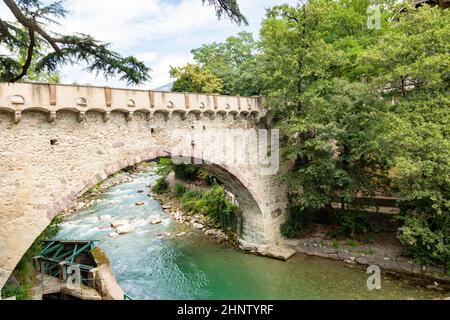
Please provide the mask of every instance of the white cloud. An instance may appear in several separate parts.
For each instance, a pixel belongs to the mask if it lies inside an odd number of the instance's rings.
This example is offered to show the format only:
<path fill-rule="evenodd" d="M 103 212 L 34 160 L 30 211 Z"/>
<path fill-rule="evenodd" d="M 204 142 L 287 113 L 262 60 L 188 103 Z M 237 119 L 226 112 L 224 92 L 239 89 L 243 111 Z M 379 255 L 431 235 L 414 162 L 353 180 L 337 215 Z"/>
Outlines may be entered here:
<path fill-rule="evenodd" d="M 61 26 L 56 26 L 56 31 L 63 33 L 73 33 L 77 32 L 89 34 L 102 41 L 111 43 L 113 49 L 125 55 L 134 55 L 152 68 L 152 81 L 144 86 L 153 88 L 163 85 L 171 81 L 168 73 L 170 65 L 175 66 L 181 66 L 192 61 L 190 50 L 210 41 L 222 41 L 242 30 L 246 30 L 257 34 L 260 23 L 265 13 L 265 8 L 278 4 L 285 3 L 295 4 L 298 0 L 242 0 L 238 1 L 244 14 L 249 19 L 250 25 L 246 27 L 240 27 L 225 19 L 218 21 L 212 7 L 203 6 L 201 0 L 66 0 L 65 5 L 70 11 L 66 19 L 61 21 Z M 70 83 L 74 82 L 101 85 L 122 86 L 126 85 L 115 79 L 107 81 L 101 76 L 97 77 L 82 70 L 83 66 L 65 67 L 62 73 L 64 82 Z M 11 18 L 8 10 L 0 1 L 0 16 Z"/>
<path fill-rule="evenodd" d="M 171 55 L 165 55 L 157 59 L 155 64 L 152 64 L 152 80 L 150 84 L 147 84 L 147 88 L 149 86 L 153 88 L 159 87 L 169 83 L 174 80 L 170 78 L 169 71 L 171 67 L 179 67 L 184 65 L 189 62 L 194 62 L 190 54 L 183 55 L 175 54 Z"/>
<path fill-rule="evenodd" d="M 79 32 L 93 35 L 97 38 L 107 42 L 113 43 L 115 48 L 126 50 L 131 47 L 138 46 L 146 42 L 155 41 L 182 33 L 187 34 L 208 26 L 214 22 L 214 14 L 211 14 L 211 8 L 203 7 L 200 0 L 184 0 L 177 4 L 154 0 L 112 0 L 71 0 L 66 3 L 68 8 L 72 13 L 63 23 L 64 32 Z"/>

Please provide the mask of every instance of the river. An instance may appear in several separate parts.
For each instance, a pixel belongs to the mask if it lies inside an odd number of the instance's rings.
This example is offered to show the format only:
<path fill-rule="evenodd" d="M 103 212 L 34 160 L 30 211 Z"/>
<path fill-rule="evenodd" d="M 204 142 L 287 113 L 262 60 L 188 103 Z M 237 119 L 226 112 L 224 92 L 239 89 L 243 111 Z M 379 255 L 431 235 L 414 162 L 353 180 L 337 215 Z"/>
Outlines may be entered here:
<path fill-rule="evenodd" d="M 55 239 L 64 240 L 100 240 L 100 245 L 108 255 L 114 272 L 119 283 L 127 294 L 134 299 L 186 299 L 190 300 L 205 299 L 409 299 L 430 299 L 442 297 L 439 293 L 413 284 L 405 280 L 395 279 L 382 275 L 382 290 L 369 291 L 366 286 L 367 275 L 362 270 L 350 268 L 343 263 L 337 261 L 298 255 L 285 262 L 242 253 L 227 244 L 218 245 L 198 231 L 193 231 L 184 236 L 165 238 L 159 236 L 168 232 L 174 234 L 185 231 L 166 214 L 158 201 L 147 196 L 149 190 L 146 186 L 156 181 L 157 177 L 150 172 L 132 176 L 132 181 L 113 187 L 99 198 L 101 202 L 66 219 L 61 225 L 61 230 Z M 123 219 L 131 220 L 137 228 L 136 232 L 112 238 L 107 236 L 114 230 L 108 227 L 111 222 L 102 222 L 97 218 L 103 215 L 111 215 L 114 220 Z M 148 222 L 150 217 L 159 217 L 163 222 L 158 225 L 152 225 Z M 135 202 L 145 202 L 145 206 L 136 206 Z M 145 189 L 144 193 L 137 192 Z"/>

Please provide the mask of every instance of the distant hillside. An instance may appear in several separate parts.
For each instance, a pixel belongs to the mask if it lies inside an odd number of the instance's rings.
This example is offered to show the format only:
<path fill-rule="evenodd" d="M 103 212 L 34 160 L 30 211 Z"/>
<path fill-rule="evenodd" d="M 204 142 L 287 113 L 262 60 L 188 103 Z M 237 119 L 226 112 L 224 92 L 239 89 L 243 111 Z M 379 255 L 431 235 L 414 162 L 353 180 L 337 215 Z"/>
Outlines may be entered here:
<path fill-rule="evenodd" d="M 169 83 L 160 87 L 153 89 L 156 91 L 160 91 L 171 92 L 173 87 L 173 82 L 172 82 L 170 83 Z"/>

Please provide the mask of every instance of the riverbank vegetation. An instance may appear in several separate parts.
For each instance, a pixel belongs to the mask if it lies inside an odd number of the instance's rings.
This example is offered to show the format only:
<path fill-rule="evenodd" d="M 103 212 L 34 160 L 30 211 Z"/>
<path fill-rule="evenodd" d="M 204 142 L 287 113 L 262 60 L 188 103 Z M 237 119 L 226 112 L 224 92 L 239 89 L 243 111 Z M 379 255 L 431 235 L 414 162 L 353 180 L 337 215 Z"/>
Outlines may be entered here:
<path fill-rule="evenodd" d="M 173 164 L 171 160 L 167 159 L 160 159 L 156 172 L 160 177 L 151 191 L 160 194 L 167 192 L 171 192 L 175 197 L 179 199 L 182 209 L 188 213 L 193 214 L 200 214 L 212 220 L 223 232 L 242 233 L 241 213 L 239 207 L 229 199 L 224 187 L 214 176 L 204 169 L 192 165 L 180 164 Z M 168 176 L 173 171 L 175 179 L 179 182 L 170 187 L 167 181 Z M 190 183 L 192 188 L 188 187 Z"/>
<path fill-rule="evenodd" d="M 450 102 L 448 94 L 450 77 L 450 10 L 424 4 L 414 8 L 410 0 L 399 3 L 381 0 L 375 8 L 369 0 L 312 0 L 296 6 L 282 5 L 268 9 L 257 41 L 251 34 L 243 32 L 220 43 L 206 44 L 192 51 L 197 67 L 213 74 L 222 81 L 222 86 L 217 88 L 217 93 L 239 95 L 263 95 L 269 97 L 269 106 L 283 135 L 283 161 L 291 169 L 282 179 L 288 188 L 291 208 L 289 221 L 281 229 L 285 236 L 297 237 L 307 228 L 310 216 L 326 212 L 333 226 L 335 236 L 341 234 L 351 237 L 358 233 L 365 233 L 368 227 L 358 200 L 362 196 L 370 198 L 383 195 L 396 197 L 399 209 L 397 237 L 406 248 L 406 253 L 419 263 L 450 265 Z M 189 91 L 189 86 L 182 84 L 181 78 L 175 81 L 175 88 L 180 91 Z M 368 12 L 381 14 L 368 18 Z"/>

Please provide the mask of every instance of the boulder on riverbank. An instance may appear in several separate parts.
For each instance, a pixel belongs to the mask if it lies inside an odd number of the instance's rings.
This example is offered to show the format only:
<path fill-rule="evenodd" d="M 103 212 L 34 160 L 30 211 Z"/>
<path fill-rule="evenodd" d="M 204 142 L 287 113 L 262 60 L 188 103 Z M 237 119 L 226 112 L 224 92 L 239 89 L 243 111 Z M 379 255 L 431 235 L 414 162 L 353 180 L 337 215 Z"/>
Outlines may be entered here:
<path fill-rule="evenodd" d="M 202 224 L 198 223 L 194 223 L 193 226 L 195 228 L 200 230 L 205 228 L 206 227 Z"/>
<path fill-rule="evenodd" d="M 127 225 L 129 224 L 129 220 L 116 220 L 111 223 L 111 225 L 113 228 L 117 228 L 121 226 Z"/>
<path fill-rule="evenodd" d="M 162 223 L 162 220 L 158 218 L 154 217 L 156 218 L 151 218 L 149 222 L 150 222 L 150 224 L 154 225 Z"/>
<path fill-rule="evenodd" d="M 135 226 L 134 226 L 130 224 L 126 224 L 128 225 L 123 225 L 118 227 L 116 230 L 117 234 L 121 235 L 122 234 L 127 234 L 135 231 L 136 230 Z"/>

